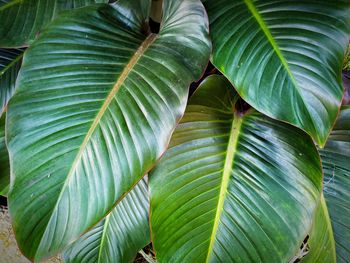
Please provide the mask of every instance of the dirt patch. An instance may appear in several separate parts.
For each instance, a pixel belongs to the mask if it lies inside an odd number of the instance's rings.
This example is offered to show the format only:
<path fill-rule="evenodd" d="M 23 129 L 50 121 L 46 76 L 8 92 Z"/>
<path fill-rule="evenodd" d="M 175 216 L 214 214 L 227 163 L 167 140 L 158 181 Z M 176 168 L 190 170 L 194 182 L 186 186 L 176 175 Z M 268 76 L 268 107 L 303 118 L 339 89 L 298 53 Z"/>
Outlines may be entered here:
<path fill-rule="evenodd" d="M 15 239 L 10 221 L 10 217 L 6 208 L 0 205 L 0 259 L 0 263 L 29 263 L 30 261 L 23 256 L 19 250 Z M 56 257 L 44 262 L 48 263 L 59 263 L 63 262 L 61 259 Z"/>

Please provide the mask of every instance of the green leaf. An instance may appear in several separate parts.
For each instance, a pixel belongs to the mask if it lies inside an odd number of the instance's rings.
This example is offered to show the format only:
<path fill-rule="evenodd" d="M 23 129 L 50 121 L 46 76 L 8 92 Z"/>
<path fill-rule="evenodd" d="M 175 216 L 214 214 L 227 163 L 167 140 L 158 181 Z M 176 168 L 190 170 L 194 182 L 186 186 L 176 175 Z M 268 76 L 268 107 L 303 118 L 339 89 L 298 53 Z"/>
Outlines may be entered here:
<path fill-rule="evenodd" d="M 8 102 L 12 96 L 15 90 L 15 84 L 18 73 L 21 66 L 21 62 L 24 50 L 25 49 L 0 49 L 0 118 Z"/>
<path fill-rule="evenodd" d="M 156 253 L 159 262 L 286 262 L 294 256 L 311 227 L 314 211 L 320 197 L 322 178 L 319 155 L 310 137 L 302 131 L 287 124 L 270 119 L 252 109 L 244 113 L 235 110 L 238 98 L 233 88 L 223 76 L 212 76 L 207 78 L 191 98 L 183 118 L 173 134 L 169 149 L 150 176 L 151 212 L 152 239 Z"/>
<path fill-rule="evenodd" d="M 302 262 L 311 262 L 309 263 L 322 262 L 327 263 L 336 262 L 336 256 L 335 245 L 332 227 L 328 212 L 326 203 L 323 194 L 317 208 L 314 218 L 314 223 L 312 229 L 310 233 L 310 237 L 307 243 L 307 248 L 310 252 L 304 252 L 307 253 L 305 258 L 302 258 Z M 290 262 L 295 262 L 294 260 Z"/>
<path fill-rule="evenodd" d="M 150 243 L 150 238 L 148 218 L 149 205 L 149 201 L 146 177 L 138 183 L 133 190 L 130 191 L 112 211 L 107 217 L 67 249 L 63 256 L 66 263 L 79 263 L 92 262 L 99 263 L 132 262 L 138 251 Z"/>
<path fill-rule="evenodd" d="M 324 145 L 336 119 L 342 99 L 341 72 L 344 55 L 349 40 L 350 26 L 349 4 L 347 0 L 297 0 L 206 0 L 204 3 L 209 16 L 213 49 L 212 62 L 234 85 L 241 97 L 259 111 L 267 115 L 290 123 L 307 131 L 320 146 Z"/>
<path fill-rule="evenodd" d="M 62 11 L 81 7 L 97 3 L 108 3 L 108 0 L 29 0 L 0 0 L 0 19 L 1 23 L 0 32 L 0 47 L 13 47 L 28 46 L 42 31 L 45 26 L 59 15 Z"/>
<path fill-rule="evenodd" d="M 28 258 L 38 260 L 54 255 L 76 239 L 103 218 L 123 195 L 150 170 L 166 149 L 172 132 L 183 114 L 187 100 L 189 83 L 200 77 L 209 59 L 210 45 L 205 9 L 199 0 L 168 0 L 164 2 L 163 19 L 159 35 L 147 33 L 150 0 L 119 0 L 115 6 L 105 5 L 91 6 L 64 13 L 49 26 L 26 52 L 18 79 L 18 90 L 9 105 L 7 129 L 7 137 L 14 183 L 9 198 L 10 211 L 19 247 Z"/>
<path fill-rule="evenodd" d="M 335 126 L 324 149 L 320 151 L 324 172 L 324 194 L 330 215 L 333 228 L 336 245 L 337 258 L 337 262 L 341 263 L 349 262 L 350 254 L 350 164 L 349 160 L 350 154 L 350 106 L 344 106 L 342 110 Z"/>
<path fill-rule="evenodd" d="M 0 195 L 6 196 L 8 192 L 10 183 L 10 169 L 8 152 L 5 141 L 5 113 L 0 119 Z"/>

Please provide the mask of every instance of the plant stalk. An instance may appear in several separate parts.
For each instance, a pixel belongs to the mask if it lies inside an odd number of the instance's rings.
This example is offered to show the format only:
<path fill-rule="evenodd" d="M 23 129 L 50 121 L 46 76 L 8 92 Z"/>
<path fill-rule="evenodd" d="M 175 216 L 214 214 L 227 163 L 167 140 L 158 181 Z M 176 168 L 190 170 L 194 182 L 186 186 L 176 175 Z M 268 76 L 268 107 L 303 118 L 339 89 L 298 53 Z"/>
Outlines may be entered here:
<path fill-rule="evenodd" d="M 151 19 L 155 22 L 160 23 L 162 19 L 162 14 L 163 0 L 152 0 L 151 10 L 151 14 L 150 15 Z"/>

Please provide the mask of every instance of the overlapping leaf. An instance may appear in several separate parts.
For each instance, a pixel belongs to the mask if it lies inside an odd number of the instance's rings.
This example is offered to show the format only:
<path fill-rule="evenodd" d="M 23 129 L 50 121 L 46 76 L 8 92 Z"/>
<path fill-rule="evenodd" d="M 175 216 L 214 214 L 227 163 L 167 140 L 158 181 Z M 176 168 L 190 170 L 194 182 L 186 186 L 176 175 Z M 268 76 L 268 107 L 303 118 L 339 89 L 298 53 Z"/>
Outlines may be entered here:
<path fill-rule="evenodd" d="M 332 224 L 336 244 L 337 262 L 344 263 L 349 261 L 350 255 L 350 161 L 350 106 L 344 106 L 342 110 L 335 126 L 324 149 L 320 150 L 324 171 L 324 193 Z"/>
<path fill-rule="evenodd" d="M 305 249 L 300 252 L 307 254 L 305 258 L 301 257 L 298 259 L 302 259 L 302 262 L 308 262 L 313 263 L 318 262 L 333 263 L 337 262 L 336 259 L 335 242 L 331 223 L 326 203 L 322 194 L 321 199 L 316 211 L 314 218 L 314 223 L 310 233 L 309 239 L 303 248 Z"/>
<path fill-rule="evenodd" d="M 14 92 L 15 88 L 15 82 L 19 71 L 24 50 L 22 49 L 0 49 L 0 117 L 3 112 L 9 100 L 12 96 Z"/>
<path fill-rule="evenodd" d="M 163 262 L 287 262 L 293 258 L 311 227 L 315 208 L 319 200 L 322 181 L 322 174 L 318 152 L 309 136 L 298 129 L 286 124 L 272 120 L 251 109 L 246 114 L 235 110 L 237 98 L 231 85 L 222 77 L 210 76 L 199 88 L 190 100 L 184 116 L 172 137 L 170 147 L 150 176 L 152 238 L 158 261 Z"/>
<path fill-rule="evenodd" d="M 8 142 L 14 184 L 9 198 L 10 210 L 18 244 L 25 255 L 36 261 L 57 253 L 103 218 L 113 207 L 115 203 L 124 194 L 150 169 L 165 150 L 174 127 L 183 113 L 187 98 L 189 84 L 200 76 L 207 63 L 210 52 L 210 42 L 208 36 L 208 26 L 204 8 L 199 0 L 164 0 L 163 19 L 159 35 L 149 34 L 148 23 L 150 0 L 119 0 L 115 6 L 101 5 L 82 8 L 63 14 L 50 25 L 27 51 L 24 57 L 15 98 L 10 101 L 7 124 Z"/>
<path fill-rule="evenodd" d="M 68 263 L 85 263 L 89 262 L 100 263 L 132 262 L 138 251 L 150 243 L 150 237 L 148 219 L 149 205 L 149 201 L 146 177 L 138 183 L 133 190 L 131 190 L 106 218 L 67 249 L 64 254 L 64 260 Z"/>
<path fill-rule="evenodd" d="M 7 149 L 5 141 L 5 115 L 3 115 L 0 119 L 0 195 L 7 195 L 9 189 L 10 179 L 10 173 L 9 158 Z"/>
<path fill-rule="evenodd" d="M 0 32 L 0 47 L 15 47 L 26 46 L 32 42 L 42 30 L 43 28 L 63 11 L 97 3 L 108 3 L 108 0 L 29 0 L 0 0 L 0 19 L 1 23 Z"/>
<path fill-rule="evenodd" d="M 234 85 L 241 97 L 259 111 L 271 117 L 286 121 L 303 129 L 311 135 L 317 143 L 323 146 L 334 124 L 341 102 L 342 95 L 341 78 L 341 70 L 345 51 L 348 44 L 350 28 L 350 19 L 349 4 L 347 0 L 297 0 L 205 0 L 204 3 L 208 12 L 213 43 L 213 63 Z"/>

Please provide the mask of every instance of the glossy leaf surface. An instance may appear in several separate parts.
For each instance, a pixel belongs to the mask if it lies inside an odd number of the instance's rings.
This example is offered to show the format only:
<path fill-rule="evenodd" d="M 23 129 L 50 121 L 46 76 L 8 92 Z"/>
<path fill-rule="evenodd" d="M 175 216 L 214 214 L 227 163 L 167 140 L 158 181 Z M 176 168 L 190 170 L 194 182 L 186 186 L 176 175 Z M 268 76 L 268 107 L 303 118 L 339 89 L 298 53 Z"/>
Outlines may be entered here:
<path fill-rule="evenodd" d="M 344 106 L 342 110 L 335 126 L 324 149 L 320 151 L 324 170 L 324 193 L 332 224 L 336 244 L 337 262 L 342 263 L 348 262 L 350 257 L 350 161 L 350 106 Z"/>
<path fill-rule="evenodd" d="M 336 254 L 334 237 L 331 223 L 326 203 L 323 194 L 321 200 L 317 208 L 314 218 L 314 222 L 313 227 L 310 233 L 310 237 L 307 243 L 307 249 L 309 250 L 305 258 L 302 259 L 302 262 L 306 262 L 313 263 L 317 262 L 332 263 L 336 263 Z"/>
<path fill-rule="evenodd" d="M 307 131 L 320 146 L 324 145 L 336 119 L 342 99 L 341 72 L 344 55 L 349 40 L 350 20 L 349 4 L 347 0 L 297 0 L 205 0 L 204 3 L 208 12 L 213 43 L 213 51 L 212 62 L 234 85 L 241 97 L 259 111 L 271 117 L 286 121 Z"/>
<path fill-rule="evenodd" d="M 106 5 L 90 6 L 63 14 L 49 26 L 26 52 L 18 82 L 18 89 L 9 106 L 7 130 L 14 184 L 9 198 L 10 210 L 18 244 L 28 258 L 41 260 L 60 251 L 103 218 L 113 208 L 115 203 L 143 177 L 166 149 L 171 133 L 185 109 L 189 84 L 200 76 L 209 59 L 210 45 L 205 9 L 199 0 L 164 0 L 163 19 L 159 35 L 147 33 L 150 0 L 119 0 L 115 6 Z"/>
<path fill-rule="evenodd" d="M 0 49 L 0 117 L 3 112 L 9 100 L 12 96 L 15 90 L 15 84 L 17 76 L 19 71 L 24 50 L 22 49 Z"/>
<path fill-rule="evenodd" d="M 6 196 L 8 192 L 10 183 L 10 171 L 9 158 L 5 140 L 5 113 L 0 119 L 0 195 Z"/>
<path fill-rule="evenodd" d="M 158 261 L 163 262 L 288 262 L 297 252 L 300 245 L 311 227 L 314 210 L 318 202 L 321 190 L 322 174 L 318 152 L 309 136 L 300 130 L 290 125 L 275 121 L 251 109 L 245 113 L 239 113 L 235 108 L 238 97 L 233 88 L 224 77 L 210 76 L 199 88 L 191 98 L 183 118 L 174 133 L 168 150 L 150 176 L 152 238 Z"/>
<path fill-rule="evenodd" d="M 0 0 L 0 19 L 1 23 L 0 32 L 0 47 L 15 47 L 28 46 L 33 41 L 46 25 L 59 15 L 62 11 L 81 7 L 97 3 L 108 3 L 108 0 L 29 0 Z"/>
<path fill-rule="evenodd" d="M 83 236 L 66 250 L 63 257 L 66 263 L 85 263 L 89 262 L 100 263 L 132 262 L 138 251 L 145 247 L 150 241 L 149 225 L 148 221 L 149 203 L 147 180 L 145 178 L 140 181 L 121 201 L 112 211 L 109 215 L 91 230 Z"/>

